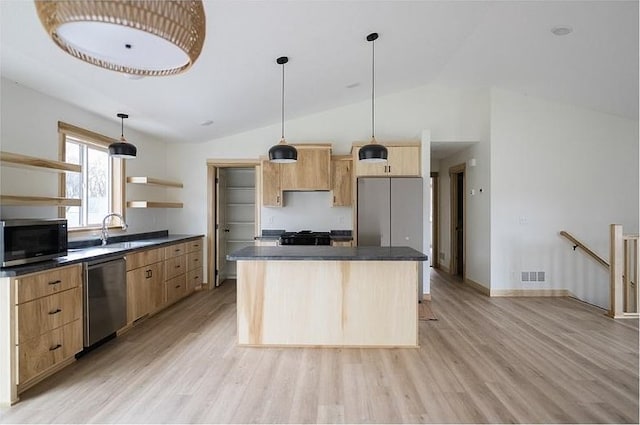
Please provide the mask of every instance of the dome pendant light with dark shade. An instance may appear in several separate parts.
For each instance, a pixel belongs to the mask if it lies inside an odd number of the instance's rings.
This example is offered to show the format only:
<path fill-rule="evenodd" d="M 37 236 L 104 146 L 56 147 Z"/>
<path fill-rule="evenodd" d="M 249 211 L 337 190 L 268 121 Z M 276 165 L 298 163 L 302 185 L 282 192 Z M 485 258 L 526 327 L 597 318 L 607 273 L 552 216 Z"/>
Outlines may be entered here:
<path fill-rule="evenodd" d="M 121 120 L 121 134 L 120 141 L 110 144 L 108 148 L 109 156 L 117 158 L 127 159 L 131 159 L 136 158 L 137 152 L 137 148 L 132 144 L 127 142 L 124 136 L 123 131 L 123 125 L 124 119 L 130 117 L 126 114 L 122 113 L 118 113 L 117 115 Z"/>
<path fill-rule="evenodd" d="M 269 149 L 269 158 L 270 162 L 279 163 L 292 163 L 297 161 L 297 152 L 296 148 L 286 143 L 284 135 L 284 82 L 285 84 L 284 75 L 284 66 L 288 61 L 288 57 L 280 57 L 275 61 L 282 66 L 282 98 L 281 106 L 282 110 L 281 133 L 281 138 L 280 142 Z"/>
<path fill-rule="evenodd" d="M 386 147 L 376 142 L 375 137 L 375 105 L 374 101 L 375 93 L 375 51 L 374 42 L 378 37 L 378 33 L 371 33 L 365 38 L 372 43 L 372 91 L 371 98 L 372 102 L 371 139 L 370 143 L 360 148 L 358 155 L 359 161 L 375 163 L 376 162 L 386 162 L 388 157 L 388 152 Z"/>

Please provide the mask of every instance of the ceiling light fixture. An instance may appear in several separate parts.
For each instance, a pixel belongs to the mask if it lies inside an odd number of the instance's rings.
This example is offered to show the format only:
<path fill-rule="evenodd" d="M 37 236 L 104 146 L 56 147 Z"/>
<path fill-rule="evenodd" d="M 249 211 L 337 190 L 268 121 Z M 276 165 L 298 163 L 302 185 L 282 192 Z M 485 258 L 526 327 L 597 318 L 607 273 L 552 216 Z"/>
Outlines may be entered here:
<path fill-rule="evenodd" d="M 78 0 L 36 0 L 35 5 L 40 21 L 51 38 L 59 47 L 74 57 L 103 68 L 128 74 L 146 76 L 165 76 L 183 72 L 194 64 L 201 52 L 205 36 L 205 15 L 202 0 L 135 0 L 113 1 Z"/>
<path fill-rule="evenodd" d="M 132 159 L 136 158 L 137 154 L 137 148 L 132 144 L 127 142 L 124 136 L 123 131 L 123 125 L 124 119 L 130 117 L 126 114 L 122 113 L 118 113 L 117 115 L 121 120 L 121 134 L 120 141 L 110 144 L 108 148 L 109 156 L 117 158 L 128 159 Z"/>
<path fill-rule="evenodd" d="M 285 83 L 284 70 L 284 66 L 288 61 L 288 57 L 282 57 L 277 58 L 276 62 L 282 66 L 282 85 L 281 108 L 282 113 L 281 116 L 281 138 L 280 142 L 269 149 L 269 161 L 276 163 L 291 163 L 297 161 L 297 151 L 295 147 L 287 144 L 285 140 L 284 131 L 284 87 Z"/>
<path fill-rule="evenodd" d="M 371 104 L 372 108 L 371 111 L 372 115 L 371 124 L 371 139 L 370 143 L 361 147 L 358 154 L 359 161 L 368 162 L 387 162 L 388 152 L 386 147 L 376 142 L 375 137 L 375 47 L 374 49 L 375 41 L 378 37 L 378 33 L 371 33 L 366 38 L 372 45 L 372 85 Z"/>

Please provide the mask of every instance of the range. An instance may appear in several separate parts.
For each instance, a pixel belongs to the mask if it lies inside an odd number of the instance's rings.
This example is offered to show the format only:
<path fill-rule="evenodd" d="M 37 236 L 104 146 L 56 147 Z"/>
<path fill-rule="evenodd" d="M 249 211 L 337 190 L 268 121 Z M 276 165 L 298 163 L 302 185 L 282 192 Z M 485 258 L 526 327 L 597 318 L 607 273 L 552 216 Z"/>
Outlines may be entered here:
<path fill-rule="evenodd" d="M 296 232 L 286 232 L 281 235 L 280 240 L 280 245 L 330 245 L 331 243 L 330 232 L 315 232 L 307 230 Z"/>

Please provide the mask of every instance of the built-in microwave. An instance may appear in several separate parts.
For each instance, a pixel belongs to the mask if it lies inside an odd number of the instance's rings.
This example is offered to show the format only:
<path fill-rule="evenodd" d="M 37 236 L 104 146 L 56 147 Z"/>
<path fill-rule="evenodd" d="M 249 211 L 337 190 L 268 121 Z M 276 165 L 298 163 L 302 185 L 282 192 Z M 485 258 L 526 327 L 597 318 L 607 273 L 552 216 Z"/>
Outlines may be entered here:
<path fill-rule="evenodd" d="M 6 267 L 48 260 L 67 255 L 68 240 L 67 225 L 67 219 L 8 219 L 0 221 L 0 252 L 1 266 Z"/>

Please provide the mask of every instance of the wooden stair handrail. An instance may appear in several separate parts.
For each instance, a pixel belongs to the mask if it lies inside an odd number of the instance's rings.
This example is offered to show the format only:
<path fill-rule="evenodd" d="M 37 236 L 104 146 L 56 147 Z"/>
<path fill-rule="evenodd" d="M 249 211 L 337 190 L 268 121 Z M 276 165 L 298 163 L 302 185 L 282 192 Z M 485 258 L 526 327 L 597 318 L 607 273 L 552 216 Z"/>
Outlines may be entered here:
<path fill-rule="evenodd" d="M 560 231 L 560 235 L 565 237 L 571 241 L 574 245 L 574 251 L 578 246 L 582 249 L 595 260 L 608 269 L 610 268 L 610 264 L 600 256 L 569 233 L 563 230 L 564 231 Z"/>

